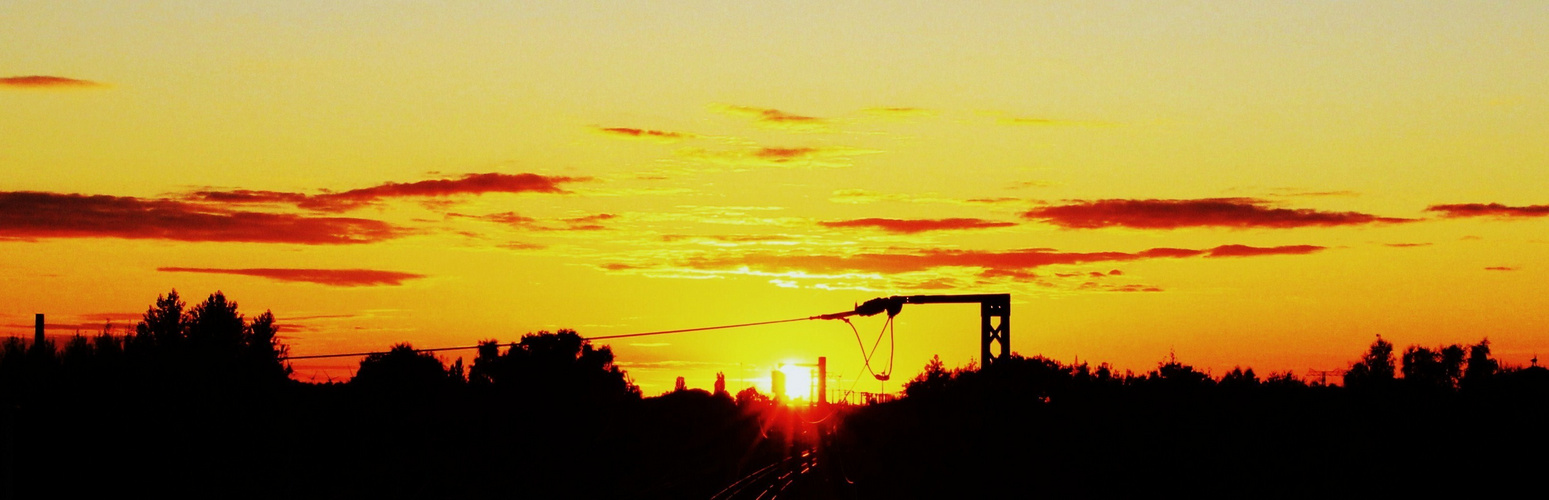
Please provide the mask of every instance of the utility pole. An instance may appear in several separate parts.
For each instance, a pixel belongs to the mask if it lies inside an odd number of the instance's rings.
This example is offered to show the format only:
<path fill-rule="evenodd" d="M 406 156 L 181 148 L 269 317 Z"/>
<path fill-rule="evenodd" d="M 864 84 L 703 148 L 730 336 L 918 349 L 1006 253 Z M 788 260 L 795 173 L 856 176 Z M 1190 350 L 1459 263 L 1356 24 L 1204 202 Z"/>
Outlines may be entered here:
<path fill-rule="evenodd" d="M 1327 377 L 1331 375 L 1340 376 L 1346 374 L 1347 370 L 1338 369 L 1334 370 L 1323 370 L 1309 369 L 1308 372 L 1309 376 L 1315 376 L 1319 378 L 1318 384 L 1326 386 L 1327 384 Z"/>

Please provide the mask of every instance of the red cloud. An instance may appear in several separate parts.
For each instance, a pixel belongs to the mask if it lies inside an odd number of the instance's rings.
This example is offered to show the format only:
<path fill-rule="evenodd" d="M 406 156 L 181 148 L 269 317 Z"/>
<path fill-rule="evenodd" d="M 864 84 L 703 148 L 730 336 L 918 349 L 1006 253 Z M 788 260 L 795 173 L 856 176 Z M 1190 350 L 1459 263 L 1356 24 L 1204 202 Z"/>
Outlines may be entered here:
<path fill-rule="evenodd" d="M 819 118 L 792 114 L 776 109 L 762 108 L 739 106 L 732 106 L 727 108 L 727 110 L 736 113 L 755 116 L 758 121 L 778 123 L 815 123 L 823 121 Z"/>
<path fill-rule="evenodd" d="M 193 192 L 188 198 L 192 200 L 222 203 L 245 204 L 270 203 L 288 203 L 299 204 L 304 203 L 308 200 L 308 196 L 301 193 L 249 190 L 217 191 L 206 190 Z"/>
<path fill-rule="evenodd" d="M 775 109 L 743 106 L 721 105 L 713 105 L 712 110 L 734 115 L 750 117 L 757 123 L 764 126 L 781 128 L 804 129 L 821 128 L 827 124 L 824 119 L 815 117 L 798 115 Z"/>
<path fill-rule="evenodd" d="M 612 127 L 608 128 L 597 128 L 598 131 L 608 135 L 612 135 L 633 138 L 652 139 L 664 141 L 675 141 L 693 138 L 697 136 L 692 134 L 644 129 L 634 128 Z"/>
<path fill-rule="evenodd" d="M 972 198 L 963 201 L 970 203 L 993 204 L 1011 203 L 1021 201 L 1021 198 L 1009 197 L 991 197 L 987 198 Z"/>
<path fill-rule="evenodd" d="M 223 274 L 253 276 L 288 282 L 304 282 L 343 287 L 374 286 L 400 286 L 404 280 L 423 278 L 426 275 L 400 272 L 363 269 L 316 269 L 270 268 L 235 269 L 166 267 L 160 267 L 157 271 L 168 272 Z"/>
<path fill-rule="evenodd" d="M 1435 205 L 1425 208 L 1429 212 L 1441 212 L 1445 218 L 1477 217 L 1490 216 L 1503 218 L 1510 217 L 1540 217 L 1549 216 L 1549 205 L 1536 205 L 1517 207 L 1508 206 L 1496 203 L 1480 204 L 1453 204 Z"/>
<path fill-rule="evenodd" d="M 1486 270 L 1491 271 L 1515 271 L 1520 269 L 1516 267 L 1500 266 L 1494 266 L 1490 267 L 1483 268 Z"/>
<path fill-rule="evenodd" d="M 604 213 L 588 216 L 564 219 L 560 220 L 565 223 L 567 227 L 561 228 L 547 228 L 550 229 L 556 229 L 582 231 L 601 230 L 608 229 L 600 223 L 619 217 L 613 214 Z"/>
<path fill-rule="evenodd" d="M 371 243 L 403 236 L 406 232 L 382 221 L 355 218 L 323 217 L 221 210 L 172 200 L 151 200 L 129 197 L 31 192 L 0 192 L 0 237 L 25 238 L 81 238 L 98 237 L 187 241 L 285 243 L 318 245 Z"/>
<path fill-rule="evenodd" d="M 504 212 L 479 216 L 456 213 L 448 213 L 447 217 L 455 217 L 470 218 L 507 225 L 517 228 L 532 229 L 538 225 L 538 219 L 520 215 L 513 212 Z"/>
<path fill-rule="evenodd" d="M 1037 208 L 1024 213 L 1022 217 L 1041 221 L 1063 227 L 1087 229 L 1117 226 L 1144 229 L 1173 229 L 1185 227 L 1284 228 L 1315 226 L 1339 226 L 1368 224 L 1413 222 L 1414 219 L 1389 218 L 1354 212 L 1326 212 L 1307 209 L 1292 209 L 1272 208 L 1266 201 L 1249 198 L 1217 198 L 1190 200 L 1128 200 L 1120 199 L 1085 201 L 1064 205 Z"/>
<path fill-rule="evenodd" d="M 865 227 L 875 228 L 892 233 L 912 234 L 929 231 L 979 229 L 1016 226 L 1016 223 L 995 221 L 973 218 L 921 219 L 904 219 L 865 218 L 851 220 L 818 222 L 822 226 L 834 228 Z"/>
<path fill-rule="evenodd" d="M 1270 247 L 1253 247 L 1242 245 L 1225 245 L 1210 249 L 1206 257 L 1210 258 L 1273 255 L 1298 255 L 1314 253 L 1325 249 L 1325 247 L 1310 245 L 1301 245 Z"/>
<path fill-rule="evenodd" d="M 465 175 L 459 178 L 430 180 L 406 183 L 389 182 L 376 186 L 340 192 L 327 192 L 315 195 L 285 192 L 240 190 L 226 191 L 198 191 L 190 195 L 191 200 L 227 203 L 293 203 L 300 208 L 328 212 L 340 212 L 352 210 L 390 198 L 423 197 L 446 197 L 458 195 L 478 195 L 486 193 L 523 193 L 527 192 L 560 194 L 569 192 L 561 188 L 561 184 L 592 180 L 585 177 L 546 176 L 529 173 L 515 174 L 484 173 Z"/>
<path fill-rule="evenodd" d="M 1205 254 L 1207 251 L 1198 250 L 1171 248 L 1154 248 L 1140 252 L 1140 256 L 1148 258 L 1178 258 L 1193 257 Z"/>
<path fill-rule="evenodd" d="M 384 198 L 411 197 L 442 197 L 465 194 L 538 192 L 537 193 L 567 193 L 558 184 L 589 180 L 589 178 L 561 177 L 552 177 L 528 173 L 518 174 L 484 173 L 480 174 L 469 174 L 457 179 L 443 179 L 404 183 L 389 182 L 378 186 L 347 191 L 313 196 L 298 206 L 324 211 L 345 211 L 378 201 Z"/>
<path fill-rule="evenodd" d="M 819 151 L 817 148 L 805 147 L 786 148 L 772 147 L 763 147 L 753 153 L 755 157 L 777 161 L 786 161 L 809 156 Z"/>
<path fill-rule="evenodd" d="M 87 88 L 104 86 L 99 83 L 91 81 L 52 76 L 32 75 L 0 78 L 0 87 L 31 88 Z"/>
<path fill-rule="evenodd" d="M 763 121 L 783 123 L 815 123 L 823 121 L 820 118 L 790 114 L 779 110 L 771 109 L 765 109 L 760 112 L 760 120 Z"/>

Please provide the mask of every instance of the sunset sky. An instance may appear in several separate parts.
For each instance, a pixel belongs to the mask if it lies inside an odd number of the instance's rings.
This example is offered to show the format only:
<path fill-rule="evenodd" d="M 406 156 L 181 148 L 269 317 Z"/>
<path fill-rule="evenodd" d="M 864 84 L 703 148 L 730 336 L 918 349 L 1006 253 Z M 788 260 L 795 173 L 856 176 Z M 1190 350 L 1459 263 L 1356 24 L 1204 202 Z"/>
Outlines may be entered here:
<path fill-rule="evenodd" d="M 1400 347 L 1489 341 L 1504 364 L 1525 365 L 1549 345 L 1549 5 L 1539 2 L 696 2 L 72 2 L 9 0 L 0 11 L 0 335 L 30 336 L 33 313 L 47 313 L 51 335 L 131 326 L 159 294 L 175 289 L 192 303 L 220 289 L 250 315 L 272 309 L 293 355 L 383 350 L 397 342 L 440 348 L 566 327 L 595 336 L 794 318 L 848 310 L 858 301 L 895 294 L 1012 293 L 1012 350 L 1144 372 L 1169 356 L 1219 375 L 1237 365 L 1272 372 L 1346 368 L 1379 334 Z M 678 375 L 704 389 L 723 371 L 733 389 L 766 382 L 775 365 L 827 357 L 840 387 L 881 390 L 864 372 L 855 334 L 839 321 L 808 321 L 761 327 L 604 341 L 647 396 L 669 390 Z M 954 367 L 979 356 L 977 306 L 911 304 L 897 319 L 894 391 L 935 355 Z M 347 379 L 358 359 L 296 361 L 300 380 Z M 855 321 L 869 349 L 883 323 L 875 317 Z"/>

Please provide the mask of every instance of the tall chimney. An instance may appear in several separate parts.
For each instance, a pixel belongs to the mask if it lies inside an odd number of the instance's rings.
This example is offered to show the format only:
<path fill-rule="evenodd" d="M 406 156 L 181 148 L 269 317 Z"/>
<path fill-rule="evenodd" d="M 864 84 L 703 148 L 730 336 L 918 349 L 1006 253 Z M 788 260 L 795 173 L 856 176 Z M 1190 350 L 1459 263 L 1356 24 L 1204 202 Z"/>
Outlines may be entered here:
<path fill-rule="evenodd" d="M 828 404 L 827 397 L 827 368 L 826 357 L 818 357 L 818 364 L 819 380 L 818 384 L 819 388 L 818 403 L 825 406 Z"/>
<path fill-rule="evenodd" d="M 786 385 L 786 380 L 785 373 L 777 369 L 771 371 L 771 390 L 774 401 L 781 402 L 785 401 Z"/>
<path fill-rule="evenodd" d="M 37 313 L 35 316 L 35 344 L 40 345 L 44 342 L 45 336 L 45 316 L 41 313 Z"/>

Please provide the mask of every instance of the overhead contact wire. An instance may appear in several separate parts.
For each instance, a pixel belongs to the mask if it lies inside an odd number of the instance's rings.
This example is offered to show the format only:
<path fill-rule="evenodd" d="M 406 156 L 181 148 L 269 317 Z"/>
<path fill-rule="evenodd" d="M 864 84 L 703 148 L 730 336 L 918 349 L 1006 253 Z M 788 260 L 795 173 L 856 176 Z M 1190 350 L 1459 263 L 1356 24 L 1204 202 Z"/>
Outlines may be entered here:
<path fill-rule="evenodd" d="M 682 329 L 602 336 L 582 337 L 582 340 L 601 340 L 659 335 L 727 329 L 767 325 L 817 319 L 826 319 L 819 316 L 727 325 Z M 385 354 L 390 351 L 373 351 L 367 352 L 310 355 L 296 356 L 285 356 L 280 359 L 288 360 L 311 359 L 366 356 L 376 354 Z M 431 352 L 476 349 L 482 345 L 414 349 L 414 352 Z"/>

